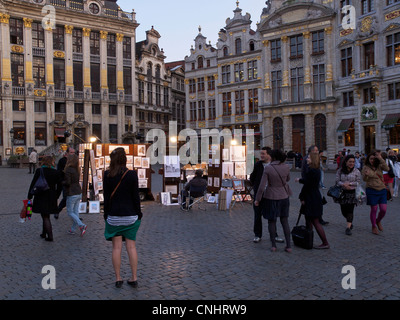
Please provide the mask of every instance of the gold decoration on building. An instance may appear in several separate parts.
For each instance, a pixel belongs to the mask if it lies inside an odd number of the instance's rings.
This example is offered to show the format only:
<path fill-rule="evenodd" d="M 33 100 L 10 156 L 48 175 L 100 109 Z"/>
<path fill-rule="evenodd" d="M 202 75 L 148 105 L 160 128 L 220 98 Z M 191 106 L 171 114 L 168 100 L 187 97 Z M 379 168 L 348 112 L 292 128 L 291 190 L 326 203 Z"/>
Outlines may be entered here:
<path fill-rule="evenodd" d="M 65 58 L 65 53 L 62 51 L 54 51 L 53 56 L 56 58 Z"/>
<path fill-rule="evenodd" d="M 106 41 L 108 33 L 107 31 L 102 31 L 101 29 L 100 33 L 100 37 L 101 39 L 105 39 Z"/>
<path fill-rule="evenodd" d="M 2 13 L 0 13 L 0 21 L 1 23 L 5 23 L 8 24 L 9 22 L 10 15 Z"/>
<path fill-rule="evenodd" d="M 312 34 L 308 31 L 304 31 L 306 32 L 303 32 L 303 35 L 304 39 L 310 39 L 311 35 Z"/>
<path fill-rule="evenodd" d="M 90 36 L 91 29 L 87 28 L 83 28 L 82 30 L 83 34 L 83 36 L 88 37 Z"/>
<path fill-rule="evenodd" d="M 118 33 L 116 33 L 116 39 L 118 42 L 122 42 L 124 37 L 124 34 Z"/>
<path fill-rule="evenodd" d="M 324 30 L 327 35 L 331 35 L 333 30 L 332 26 L 328 26 L 330 27 L 326 27 Z"/>
<path fill-rule="evenodd" d="M 385 21 L 391 20 L 396 18 L 400 16 L 400 10 L 396 10 L 394 11 L 389 13 L 385 15 Z"/>
<path fill-rule="evenodd" d="M 25 18 L 23 18 L 25 28 L 31 28 L 32 26 L 33 19 Z"/>
<path fill-rule="evenodd" d="M 269 45 L 269 40 L 263 40 L 262 42 L 265 47 L 268 47 Z"/>
<path fill-rule="evenodd" d="M 345 29 L 340 32 L 340 37 L 343 37 L 349 35 L 353 33 L 353 29 L 349 28 L 350 29 Z"/>
<path fill-rule="evenodd" d="M 63 26 L 65 27 L 65 33 L 68 34 L 72 34 L 72 31 L 74 27 L 71 25 L 67 25 Z"/>
<path fill-rule="evenodd" d="M 332 64 L 327 64 L 326 80 L 327 81 L 333 81 L 333 68 Z"/>
<path fill-rule="evenodd" d="M 371 29 L 373 20 L 372 19 L 370 16 L 368 16 L 364 18 L 361 23 L 361 32 L 369 32 Z"/>
<path fill-rule="evenodd" d="M 288 36 L 282 36 L 281 39 L 282 42 L 284 43 L 288 42 Z"/>
<path fill-rule="evenodd" d="M 22 53 L 24 52 L 24 48 L 21 46 L 17 45 L 13 45 L 12 47 L 11 45 L 11 51 L 15 53 Z"/>
<path fill-rule="evenodd" d="M 41 89 L 35 89 L 34 91 L 34 95 L 38 97 L 42 97 L 46 96 L 46 91 Z"/>

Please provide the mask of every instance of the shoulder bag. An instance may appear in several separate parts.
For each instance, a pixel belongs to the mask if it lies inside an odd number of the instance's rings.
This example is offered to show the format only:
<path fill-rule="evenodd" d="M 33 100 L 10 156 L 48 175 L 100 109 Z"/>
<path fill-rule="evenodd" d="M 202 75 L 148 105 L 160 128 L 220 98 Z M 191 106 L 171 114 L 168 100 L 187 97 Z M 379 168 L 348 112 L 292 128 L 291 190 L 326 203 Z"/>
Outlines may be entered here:
<path fill-rule="evenodd" d="M 286 182 L 283 181 L 282 177 L 279 173 L 274 166 L 275 165 L 270 165 L 276 172 L 279 176 L 283 185 L 283 188 L 284 186 L 286 192 L 287 192 L 288 197 L 289 197 L 293 194 L 292 193 L 289 186 Z"/>
<path fill-rule="evenodd" d="M 37 195 L 41 193 L 50 189 L 47 182 L 45 177 L 44 174 L 43 168 L 40 168 L 40 174 L 34 186 L 33 187 L 30 191 L 31 194 L 33 195 Z"/>

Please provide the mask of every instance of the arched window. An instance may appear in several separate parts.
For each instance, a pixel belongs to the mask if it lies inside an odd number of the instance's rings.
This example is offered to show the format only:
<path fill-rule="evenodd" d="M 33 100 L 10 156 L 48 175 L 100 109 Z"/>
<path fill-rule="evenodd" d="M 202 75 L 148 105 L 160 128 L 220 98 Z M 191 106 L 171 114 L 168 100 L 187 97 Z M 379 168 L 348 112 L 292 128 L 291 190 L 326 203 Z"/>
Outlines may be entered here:
<path fill-rule="evenodd" d="M 225 46 L 223 49 L 223 56 L 228 56 L 228 48 Z"/>
<path fill-rule="evenodd" d="M 202 69 L 203 67 L 203 57 L 198 57 L 198 69 Z"/>
<path fill-rule="evenodd" d="M 254 51 L 255 49 L 254 41 L 250 41 L 249 46 L 250 51 Z"/>
<path fill-rule="evenodd" d="M 148 81 L 152 81 L 152 64 L 150 61 L 147 65 L 147 77 Z"/>
<path fill-rule="evenodd" d="M 273 119 L 273 149 L 278 149 L 283 150 L 283 122 L 282 118 L 278 117 Z"/>
<path fill-rule="evenodd" d="M 235 54 L 241 54 L 242 52 L 242 45 L 240 37 L 239 39 L 238 37 L 235 41 Z"/>
<path fill-rule="evenodd" d="M 325 115 L 321 114 L 317 114 L 314 119 L 315 139 L 315 144 L 318 148 L 318 149 L 323 151 L 327 149 L 326 128 L 326 119 Z"/>

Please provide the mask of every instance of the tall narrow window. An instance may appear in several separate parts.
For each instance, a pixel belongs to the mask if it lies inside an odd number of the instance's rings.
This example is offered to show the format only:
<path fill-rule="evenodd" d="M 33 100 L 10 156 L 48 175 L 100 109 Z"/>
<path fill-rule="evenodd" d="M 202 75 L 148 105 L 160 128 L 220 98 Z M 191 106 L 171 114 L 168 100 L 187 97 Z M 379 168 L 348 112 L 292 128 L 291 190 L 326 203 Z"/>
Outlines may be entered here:
<path fill-rule="evenodd" d="M 370 43 L 364 44 L 364 70 L 366 70 L 375 65 L 374 43 L 375 42 L 372 42 Z"/>
<path fill-rule="evenodd" d="M 148 82 L 147 85 L 147 96 L 148 104 L 151 105 L 153 104 L 153 90 L 152 83 Z"/>
<path fill-rule="evenodd" d="M 244 90 L 238 90 L 240 91 L 235 91 L 235 111 L 236 115 L 240 115 L 244 114 L 245 109 L 244 96 Z"/>
<path fill-rule="evenodd" d="M 326 98 L 325 81 L 325 66 L 324 64 L 320 64 L 318 65 L 314 65 L 313 68 L 313 79 L 314 95 L 314 99 L 317 100 L 322 100 Z"/>
<path fill-rule="evenodd" d="M 203 57 L 198 57 L 198 62 L 197 60 L 198 64 L 198 69 L 202 69 L 203 67 Z"/>
<path fill-rule="evenodd" d="M 75 91 L 79 91 L 82 92 L 83 90 L 83 65 L 81 61 L 74 61 L 73 64 L 73 82 Z"/>
<path fill-rule="evenodd" d="M 164 107 L 168 108 L 169 106 L 169 89 L 168 87 L 164 87 L 163 90 L 163 97 Z"/>
<path fill-rule="evenodd" d="M 290 37 L 290 58 L 299 58 L 303 56 L 303 36 L 301 35 L 296 35 L 298 36 L 294 36 Z"/>
<path fill-rule="evenodd" d="M 347 77 L 351 75 L 353 67 L 352 64 L 352 47 L 350 47 L 341 50 L 341 69 L 342 77 Z"/>
<path fill-rule="evenodd" d="M 107 78 L 109 93 L 115 93 L 117 92 L 116 81 L 116 66 L 114 65 L 108 65 L 107 68 Z"/>
<path fill-rule="evenodd" d="M 209 120 L 215 120 L 216 116 L 216 108 L 215 99 L 211 99 L 213 100 L 208 100 L 208 106 Z"/>
<path fill-rule="evenodd" d="M 56 26 L 55 30 L 54 28 L 53 31 L 53 49 L 55 50 L 59 50 L 64 51 L 64 26 Z"/>
<path fill-rule="evenodd" d="M 44 30 L 41 23 L 35 22 L 33 22 L 32 25 L 32 47 L 37 48 L 44 48 L 45 46 L 44 34 Z"/>
<path fill-rule="evenodd" d="M 315 54 L 319 54 L 324 53 L 324 32 L 325 31 L 321 30 L 312 33 L 312 53 Z"/>
<path fill-rule="evenodd" d="M 235 54 L 237 54 L 237 55 L 242 53 L 242 42 L 240 38 L 237 38 L 235 41 Z"/>
<path fill-rule="evenodd" d="M 11 69 L 12 85 L 15 87 L 23 87 L 24 85 L 24 55 L 22 54 L 11 53 Z"/>
<path fill-rule="evenodd" d="M 397 34 L 393 34 L 386 37 L 386 48 L 387 62 L 387 66 L 392 66 L 400 64 L 400 33 L 395 33 Z"/>
<path fill-rule="evenodd" d="M 55 89 L 61 90 L 65 90 L 65 63 L 63 59 L 54 59 L 53 61 L 54 75 L 54 79 Z"/>
<path fill-rule="evenodd" d="M 249 114 L 259 113 L 258 112 L 258 89 L 249 89 L 248 93 L 249 97 Z"/>
<path fill-rule="evenodd" d="M 115 124 L 109 124 L 109 142 L 112 143 L 118 143 L 118 126 Z"/>
<path fill-rule="evenodd" d="M 224 93 L 222 94 L 223 110 L 223 115 L 226 116 L 230 116 L 232 113 L 231 106 L 232 108 L 231 98 L 231 94 L 229 91 L 228 93 Z"/>
<path fill-rule="evenodd" d="M 235 78 L 235 82 L 240 82 L 244 81 L 244 64 L 242 63 L 237 63 L 235 64 L 234 65 L 234 70 Z"/>
<path fill-rule="evenodd" d="M 76 53 L 82 53 L 82 30 L 80 29 L 73 29 L 72 32 L 72 38 L 73 52 Z"/>
<path fill-rule="evenodd" d="M 90 76 L 92 92 L 100 92 L 100 64 L 95 63 L 91 63 L 90 66 Z"/>
<path fill-rule="evenodd" d="M 125 93 L 126 94 L 131 95 L 132 93 L 132 69 L 129 67 L 124 67 L 123 70 L 123 78 L 124 84 L 123 82 Z"/>
<path fill-rule="evenodd" d="M 273 119 L 273 148 L 276 149 L 283 149 L 283 122 L 282 118 L 278 117 Z"/>
<path fill-rule="evenodd" d="M 197 113 L 196 106 L 196 102 L 190 102 L 190 120 L 192 121 L 196 121 L 197 119 Z"/>
<path fill-rule="evenodd" d="M 139 97 L 138 95 L 139 101 L 139 103 L 144 103 L 144 82 L 142 81 L 138 81 L 138 91 Z"/>
<path fill-rule="evenodd" d="M 201 77 L 197 79 L 197 82 L 198 92 L 204 92 L 205 88 L 204 77 Z"/>
<path fill-rule="evenodd" d="M 321 114 L 317 114 L 314 119 L 315 137 L 315 144 L 318 148 L 318 149 L 322 151 L 327 149 L 326 125 L 326 119 L 325 115 Z"/>
<path fill-rule="evenodd" d="M 115 57 L 116 55 L 116 38 L 115 34 L 110 34 L 110 32 L 107 36 L 107 56 L 111 57 Z"/>
<path fill-rule="evenodd" d="M 95 55 L 100 55 L 100 33 L 98 32 L 92 31 L 90 34 L 90 54 Z"/>
<path fill-rule="evenodd" d="M 273 71 L 272 73 L 271 71 L 272 78 L 271 76 L 272 92 L 272 102 L 273 104 L 277 104 L 281 102 L 282 100 L 282 72 L 280 71 Z"/>
<path fill-rule="evenodd" d="M 230 83 L 230 65 L 225 65 L 227 66 L 222 66 L 222 84 L 226 84 Z"/>
<path fill-rule="evenodd" d="M 11 45 L 12 44 L 23 45 L 23 21 L 19 19 L 11 18 L 9 20 L 10 40 Z"/>
<path fill-rule="evenodd" d="M 45 75 L 45 58 L 43 57 L 38 57 L 34 56 L 33 59 L 33 75 L 34 87 L 37 88 L 46 88 Z"/>
<path fill-rule="evenodd" d="M 124 37 L 123 40 L 123 59 L 131 59 L 131 38 L 129 37 Z"/>
<path fill-rule="evenodd" d="M 361 14 L 363 15 L 371 12 L 374 11 L 374 1 L 376 0 L 361 0 Z"/>
<path fill-rule="evenodd" d="M 203 121 L 205 120 L 205 101 L 203 100 L 199 100 L 198 103 L 198 120 Z"/>
<path fill-rule="evenodd" d="M 304 68 L 300 67 L 299 68 L 295 68 L 291 69 L 291 90 L 292 102 L 300 102 L 304 100 L 304 80 L 303 69 Z"/>
<path fill-rule="evenodd" d="M 257 79 L 258 75 L 257 62 L 257 60 L 251 60 L 247 62 L 248 68 L 248 80 L 253 80 Z"/>
<path fill-rule="evenodd" d="M 280 61 L 281 59 L 281 39 L 271 40 L 271 61 Z"/>

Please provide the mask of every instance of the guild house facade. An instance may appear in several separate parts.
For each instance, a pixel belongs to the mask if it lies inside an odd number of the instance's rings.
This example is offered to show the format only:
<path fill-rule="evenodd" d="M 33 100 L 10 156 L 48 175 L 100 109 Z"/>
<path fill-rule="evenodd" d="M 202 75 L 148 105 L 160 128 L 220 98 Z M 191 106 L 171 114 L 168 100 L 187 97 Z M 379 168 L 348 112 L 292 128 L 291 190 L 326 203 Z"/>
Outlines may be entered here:
<path fill-rule="evenodd" d="M 255 128 L 256 135 L 259 126 L 259 145 L 306 153 L 308 146 L 315 144 L 332 160 L 338 150 L 345 148 L 353 151 L 368 152 L 374 148 L 384 149 L 388 146 L 397 150 L 400 144 L 400 87 L 399 83 L 400 47 L 400 2 L 396 0 L 345 0 L 341 1 L 323 0 L 266 0 L 255 31 L 251 30 L 250 14 L 243 15 L 238 2 L 233 17 L 226 20 L 226 27 L 220 30 L 216 48 L 206 43 L 206 39 L 200 32 L 195 40 L 195 44 L 186 60 L 186 92 L 187 124 L 193 128 Z"/>

